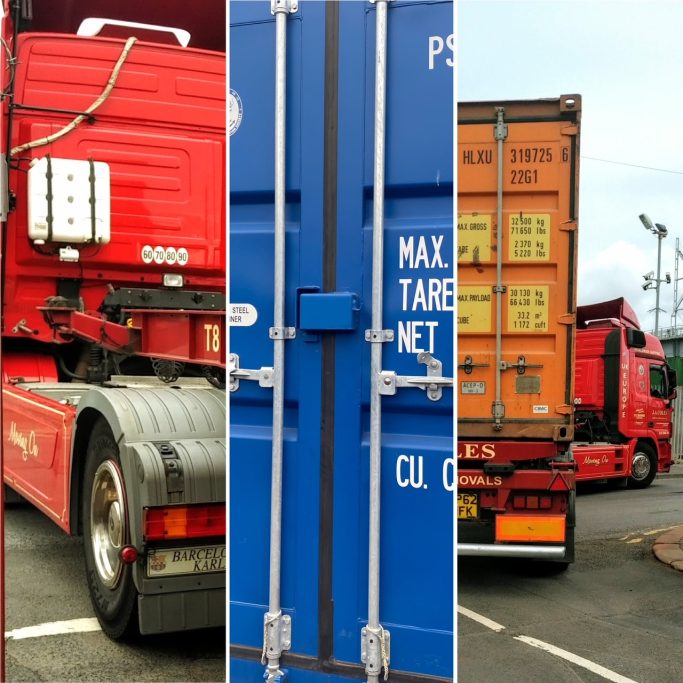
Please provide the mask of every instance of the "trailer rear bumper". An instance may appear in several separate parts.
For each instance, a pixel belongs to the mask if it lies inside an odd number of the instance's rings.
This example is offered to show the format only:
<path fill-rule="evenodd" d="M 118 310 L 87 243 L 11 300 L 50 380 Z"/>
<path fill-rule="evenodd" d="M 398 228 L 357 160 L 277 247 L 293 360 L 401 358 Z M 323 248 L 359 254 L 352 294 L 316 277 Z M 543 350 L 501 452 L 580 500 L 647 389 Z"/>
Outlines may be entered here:
<path fill-rule="evenodd" d="M 491 557 L 520 558 L 536 559 L 554 561 L 552 560 L 561 561 L 565 560 L 567 549 L 565 545 L 526 545 L 520 544 L 464 543 L 457 545 L 457 552 L 459 556 Z"/>
<path fill-rule="evenodd" d="M 458 520 L 457 529 L 458 539 L 457 550 L 458 556 L 465 556 L 541 560 L 549 562 L 570 563 L 575 560 L 575 527 L 574 494 L 570 497 L 568 513 L 564 518 L 564 528 L 561 538 L 542 536 L 523 538 L 510 538 L 506 540 L 497 535 L 495 520 Z M 499 516 L 513 518 L 519 515 L 504 514 Z"/>
<path fill-rule="evenodd" d="M 140 633 L 144 635 L 173 632 L 205 628 L 225 626 L 226 622 L 226 588 L 212 588 L 214 589 L 197 590 L 151 595 L 139 595 L 138 600 L 138 612 Z"/>

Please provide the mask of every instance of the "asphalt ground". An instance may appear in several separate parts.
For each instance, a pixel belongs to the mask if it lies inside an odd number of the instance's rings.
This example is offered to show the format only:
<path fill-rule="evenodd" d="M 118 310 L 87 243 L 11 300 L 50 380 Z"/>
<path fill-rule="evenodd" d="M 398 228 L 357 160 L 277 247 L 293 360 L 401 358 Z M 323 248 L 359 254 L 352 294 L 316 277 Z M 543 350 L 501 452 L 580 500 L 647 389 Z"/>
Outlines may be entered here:
<path fill-rule="evenodd" d="M 683 523 L 680 525 L 668 530 L 657 538 L 653 545 L 652 551 L 657 559 L 662 562 L 671 566 L 672 568 L 683 572 Z M 683 478 L 683 460 L 677 460 L 672 466 L 669 473 L 663 473 L 656 475 L 659 477 L 670 477 Z"/>

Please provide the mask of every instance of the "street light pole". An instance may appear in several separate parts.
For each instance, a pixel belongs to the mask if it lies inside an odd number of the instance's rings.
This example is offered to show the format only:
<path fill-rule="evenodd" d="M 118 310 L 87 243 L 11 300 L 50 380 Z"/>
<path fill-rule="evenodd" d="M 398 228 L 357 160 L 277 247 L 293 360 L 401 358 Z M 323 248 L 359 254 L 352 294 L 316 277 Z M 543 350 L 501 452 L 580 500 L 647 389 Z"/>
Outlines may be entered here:
<path fill-rule="evenodd" d="M 655 225 L 646 214 L 641 214 L 639 217 L 645 228 L 656 236 L 658 240 L 657 273 L 654 287 L 656 292 L 655 323 L 654 335 L 658 337 L 659 327 L 659 316 L 660 308 L 659 306 L 661 277 L 661 243 L 663 238 L 667 236 L 668 231 L 665 225 L 657 223 Z M 645 289 L 652 287 L 652 280 L 651 275 L 645 276 L 646 284 L 642 287 Z M 670 276 L 667 272 L 666 283 L 670 282 Z"/>
<path fill-rule="evenodd" d="M 657 235 L 658 241 L 657 275 L 656 294 L 655 325 L 655 328 L 654 332 L 655 336 L 658 336 L 659 326 L 659 309 L 660 289 L 661 259 L 661 246 L 663 235 L 659 234 Z"/>

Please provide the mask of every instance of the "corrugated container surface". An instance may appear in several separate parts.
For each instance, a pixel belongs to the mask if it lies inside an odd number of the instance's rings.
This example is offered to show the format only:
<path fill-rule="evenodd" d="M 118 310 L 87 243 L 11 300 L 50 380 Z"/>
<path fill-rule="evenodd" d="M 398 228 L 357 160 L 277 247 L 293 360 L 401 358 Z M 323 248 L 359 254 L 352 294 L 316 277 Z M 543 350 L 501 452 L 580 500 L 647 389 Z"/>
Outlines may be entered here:
<path fill-rule="evenodd" d="M 458 108 L 458 438 L 535 438 L 563 440 L 571 439 L 572 364 L 576 303 L 576 247 L 580 97 L 564 95 L 561 99 L 513 102 L 461 103 Z M 496 426 L 492 408 L 496 398 L 496 368 L 500 367 L 501 418 Z M 502 114 L 502 175 L 499 183 L 499 144 L 496 137 L 499 110 Z M 499 204 L 502 200 L 502 223 L 498 225 Z M 500 318 L 498 322 L 496 296 L 500 296 Z M 497 274 L 497 257 L 501 257 L 499 282 Z M 500 349 L 497 355 L 497 334 L 499 330 Z"/>
<path fill-rule="evenodd" d="M 283 613 L 292 617 L 292 648 L 283 658 L 289 682 L 366 680 L 361 655 L 361 630 L 368 617 L 368 559 L 370 348 L 364 333 L 371 328 L 375 47 L 376 6 L 369 2 L 303 2 L 287 20 L 287 169 L 285 325 L 296 327 L 296 338 L 285 343 L 285 382 L 281 600 Z M 452 2 L 391 2 L 388 11 L 387 103 L 383 329 L 394 331 L 394 340 L 383 344 L 383 369 L 404 376 L 425 376 L 428 368 L 416 360 L 425 351 L 443 363 L 442 375 L 453 378 L 453 57 Z M 408 671 L 411 681 L 453 679 L 453 392 L 449 386 L 435 402 L 420 388 L 402 387 L 382 399 L 380 622 L 390 633 L 391 680 Z M 230 293 L 235 306 L 229 349 L 244 370 L 273 366 L 273 218 L 275 25 L 268 2 L 231 2 L 230 105 Z M 230 397 L 231 681 L 261 680 L 264 615 L 268 610 L 271 481 L 272 389 L 244 379 Z"/>

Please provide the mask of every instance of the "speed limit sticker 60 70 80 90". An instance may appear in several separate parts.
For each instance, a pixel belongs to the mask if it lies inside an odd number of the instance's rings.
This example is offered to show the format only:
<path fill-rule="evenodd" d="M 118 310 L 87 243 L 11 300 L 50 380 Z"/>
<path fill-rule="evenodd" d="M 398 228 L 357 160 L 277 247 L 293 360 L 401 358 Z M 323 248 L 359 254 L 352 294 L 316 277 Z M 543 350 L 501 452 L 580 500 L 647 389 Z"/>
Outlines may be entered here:
<path fill-rule="evenodd" d="M 177 249 L 173 247 L 156 246 L 144 245 L 141 251 L 141 258 L 144 264 L 149 264 L 154 263 L 158 265 L 164 265 L 162 264 L 184 266 L 188 264 L 189 260 L 189 255 L 187 249 L 183 247 Z"/>

